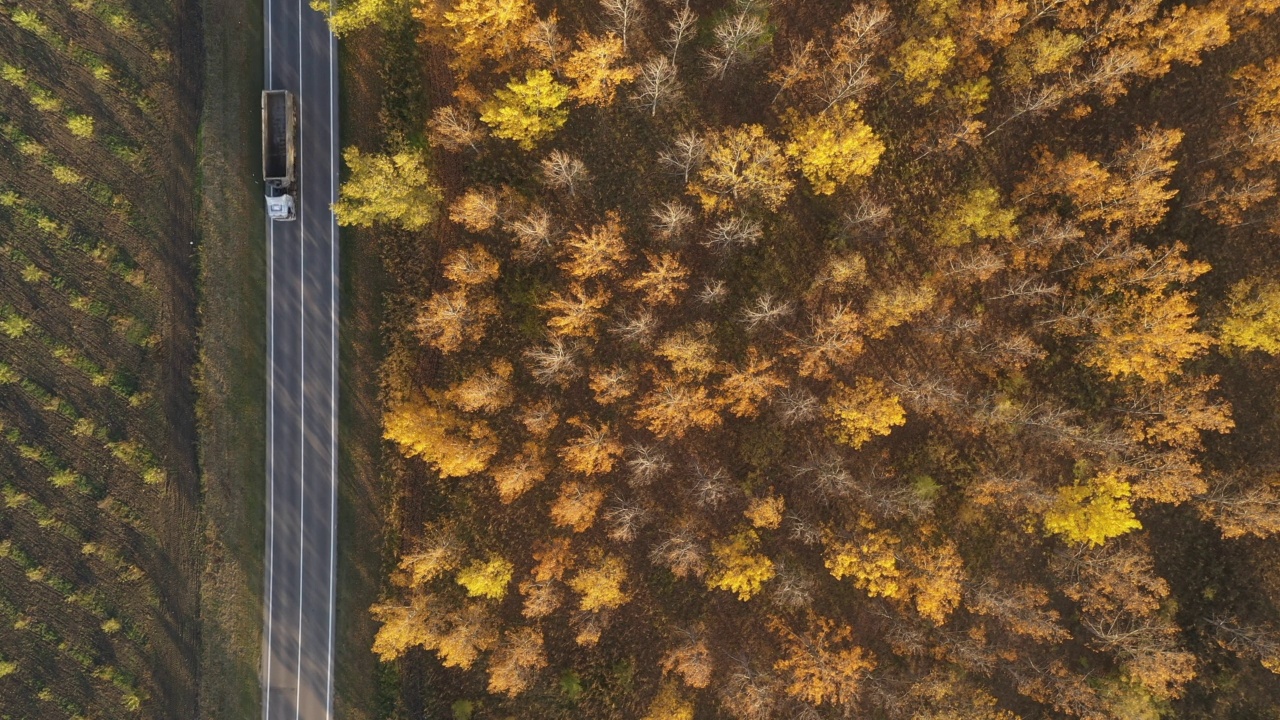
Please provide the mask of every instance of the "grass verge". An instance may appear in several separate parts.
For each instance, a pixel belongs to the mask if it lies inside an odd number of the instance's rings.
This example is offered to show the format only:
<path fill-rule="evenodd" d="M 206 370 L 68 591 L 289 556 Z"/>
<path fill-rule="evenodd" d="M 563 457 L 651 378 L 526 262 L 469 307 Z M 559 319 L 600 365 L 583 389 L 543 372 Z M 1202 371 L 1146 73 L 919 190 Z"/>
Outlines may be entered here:
<path fill-rule="evenodd" d="M 258 156 L 251 138 L 257 138 L 258 98 L 262 74 L 261 0 L 204 0 L 205 78 L 199 161 L 203 180 L 200 216 L 202 235 L 199 282 L 201 327 L 198 385 L 199 452 L 202 468 L 206 560 L 202 582 L 201 615 L 202 633 L 199 718 L 250 718 L 259 715 L 264 518 L 265 414 L 265 227 L 255 169 Z"/>
<path fill-rule="evenodd" d="M 395 711 L 396 685 L 393 669 L 380 663 L 370 650 L 377 627 L 368 610 L 379 598 L 388 558 L 394 558 L 394 548 L 387 548 L 386 532 L 390 510 L 382 468 L 378 373 L 384 355 L 380 335 L 386 276 L 374 236 L 345 228 L 341 235 L 340 414 L 339 418 L 340 462 L 338 535 L 339 551 L 336 604 L 335 716 L 357 720 L 371 720 L 391 717 Z M 369 70 L 367 53 L 354 52 L 346 42 L 340 43 L 340 94 L 342 147 L 364 140 L 371 130 L 351 108 L 363 108 L 378 100 L 362 80 Z"/>

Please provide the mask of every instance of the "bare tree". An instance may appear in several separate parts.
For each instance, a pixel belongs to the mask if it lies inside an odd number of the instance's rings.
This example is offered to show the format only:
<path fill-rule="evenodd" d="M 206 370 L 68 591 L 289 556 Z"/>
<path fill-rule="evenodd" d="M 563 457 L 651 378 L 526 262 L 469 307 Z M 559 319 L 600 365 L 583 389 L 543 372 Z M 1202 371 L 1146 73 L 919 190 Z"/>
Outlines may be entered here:
<path fill-rule="evenodd" d="M 692 575 L 699 577 L 705 573 L 707 568 L 706 549 L 698 542 L 696 533 L 690 528 L 681 528 L 651 550 L 650 559 L 656 564 L 668 567 L 677 578 L 683 578 Z"/>
<path fill-rule="evenodd" d="M 971 277 L 980 282 L 984 281 L 1005 267 L 1005 260 L 984 246 L 962 256 L 951 260 L 947 274 L 951 276 Z"/>
<path fill-rule="evenodd" d="M 681 237 L 684 230 L 695 218 L 693 211 L 686 204 L 673 200 L 665 202 L 652 212 L 655 219 L 654 228 L 660 235 L 670 240 L 675 240 Z"/>
<path fill-rule="evenodd" d="M 733 216 L 719 221 L 709 232 L 706 240 L 702 244 L 719 252 L 724 252 L 734 247 L 739 246 L 745 247 L 753 245 L 763 237 L 763 231 L 759 222 L 742 216 Z"/>
<path fill-rule="evenodd" d="M 824 111 L 843 101 L 858 98 L 879 82 L 872 72 L 872 54 L 860 54 L 852 58 L 828 64 L 823 71 L 823 83 L 818 95 L 818 100 L 824 103 Z"/>
<path fill-rule="evenodd" d="M 819 454 L 810 449 L 808 458 L 803 465 L 792 466 L 793 478 L 798 480 L 808 478 L 812 489 L 824 497 L 831 498 L 849 498 L 857 492 L 857 483 L 838 454 L 830 451 Z"/>
<path fill-rule="evenodd" d="M 676 140 L 671 149 L 659 153 L 659 162 L 668 167 L 677 174 L 681 174 L 685 183 L 689 181 L 690 174 L 701 165 L 707 150 L 705 140 L 695 131 L 689 131 L 680 135 Z"/>
<path fill-rule="evenodd" d="M 727 296 L 728 291 L 725 282 L 718 280 L 707 282 L 697 296 L 698 300 L 702 303 L 708 305 L 713 305 L 723 301 Z"/>
<path fill-rule="evenodd" d="M 630 448 L 630 456 L 626 462 L 630 473 L 629 483 L 635 487 L 644 487 L 667 474 L 671 470 L 671 465 L 664 453 L 655 448 L 642 445 L 635 445 Z"/>
<path fill-rule="evenodd" d="M 1068 93 L 1056 85 L 1048 85 L 1029 89 L 1014 102 L 1012 114 L 983 136 L 989 138 L 1009 123 L 1025 115 L 1034 116 L 1051 110 L 1059 105 L 1068 97 Z"/>
<path fill-rule="evenodd" d="M 641 527 L 645 524 L 648 514 L 644 508 L 638 505 L 626 502 L 616 498 L 614 503 L 603 513 L 603 518 L 610 526 L 608 536 L 616 542 L 627 543 L 634 541 Z"/>
<path fill-rule="evenodd" d="M 660 105 L 676 97 L 681 90 L 676 67 L 666 56 L 658 56 L 643 65 L 635 84 L 636 92 L 632 95 L 640 105 L 650 110 L 651 116 L 656 116 L 656 112 Z"/>
<path fill-rule="evenodd" d="M 774 400 L 774 405 L 783 423 L 789 427 L 816 419 L 820 411 L 820 404 L 817 397 L 805 388 L 793 387 L 782 390 Z"/>
<path fill-rule="evenodd" d="M 643 343 L 648 342 L 652 337 L 657 325 L 656 320 L 650 311 L 641 311 L 633 315 L 624 314 L 614 323 L 609 332 L 625 340 Z"/>
<path fill-rule="evenodd" d="M 624 50 L 628 45 L 629 34 L 642 19 L 644 10 L 640 0 L 601 0 L 601 6 L 608 18 L 608 27 L 619 35 L 623 43 Z"/>
<path fill-rule="evenodd" d="M 717 507 L 730 497 L 732 493 L 727 472 L 722 468 L 708 469 L 699 462 L 695 462 L 693 468 L 693 485 L 692 490 L 697 503 L 705 507 L 713 508 Z"/>
<path fill-rule="evenodd" d="M 891 209 L 886 205 L 876 202 L 872 197 L 862 196 L 859 200 L 857 206 L 851 211 L 847 211 L 842 215 L 846 232 L 852 231 L 861 226 L 878 226 L 890 217 Z"/>
<path fill-rule="evenodd" d="M 795 514 L 787 515 L 788 535 L 789 539 L 810 546 L 815 546 L 821 541 L 822 529 L 820 525 L 809 521 Z"/>
<path fill-rule="evenodd" d="M 477 150 L 477 143 L 484 139 L 484 131 L 473 115 L 464 109 L 454 106 L 445 106 L 436 109 L 428 125 L 429 132 L 428 141 L 433 146 L 455 151 L 468 147 L 473 150 Z"/>
<path fill-rule="evenodd" d="M 713 29 L 712 47 L 704 52 L 704 59 L 712 75 L 718 79 L 723 79 L 729 69 L 751 59 L 759 51 L 762 39 L 766 31 L 766 25 L 752 0 L 739 0 L 737 12 L 730 15 L 716 25 Z"/>
<path fill-rule="evenodd" d="M 1280 633 L 1269 627 L 1258 625 L 1252 626 L 1242 624 L 1237 618 L 1226 616 L 1215 616 L 1208 621 L 1215 631 L 1219 644 L 1240 655 L 1260 660 L 1266 667 L 1274 672 L 1280 663 Z"/>
<path fill-rule="evenodd" d="M 1032 305 L 1037 305 L 1051 297 L 1056 296 L 1061 292 L 1061 288 L 1055 283 L 1050 283 L 1032 276 L 1028 276 L 1012 282 L 996 295 L 988 297 L 986 301 L 1009 299 Z"/>
<path fill-rule="evenodd" d="M 671 60 L 673 65 L 677 59 L 678 51 L 682 45 L 692 40 L 696 33 L 697 15 L 691 11 L 687 1 L 684 5 L 668 23 L 669 32 L 666 42 L 671 51 Z"/>
<path fill-rule="evenodd" d="M 589 179 L 589 174 L 584 163 L 578 158 L 559 150 L 553 150 L 548 157 L 544 158 L 540 163 L 544 180 L 551 187 L 566 190 L 570 196 L 574 196 L 581 185 L 585 185 Z"/>
<path fill-rule="evenodd" d="M 742 318 L 748 329 L 753 331 L 764 325 L 770 325 L 776 323 L 790 314 L 793 308 L 789 302 L 777 299 L 767 292 L 759 296 L 755 300 L 742 310 Z"/>
<path fill-rule="evenodd" d="M 525 43 L 550 67 L 555 67 L 559 65 L 568 44 L 559 30 L 557 17 L 553 13 L 550 17 L 536 21 L 525 33 Z"/>
<path fill-rule="evenodd" d="M 524 355 L 531 365 L 530 370 L 536 381 L 545 384 L 560 384 L 567 381 L 579 373 L 576 354 L 571 347 L 558 337 L 554 337 L 547 346 L 528 349 Z"/>
<path fill-rule="evenodd" d="M 508 225 L 508 229 L 512 232 L 518 245 L 515 255 L 519 260 L 531 261 L 543 257 L 554 247 L 556 238 L 551 214 L 542 207 L 536 206 Z"/>
<path fill-rule="evenodd" d="M 776 576 L 770 584 L 772 588 L 770 595 L 772 601 L 782 607 L 792 610 L 801 610 L 811 605 L 814 582 L 801 571 L 779 561 L 776 566 Z"/>

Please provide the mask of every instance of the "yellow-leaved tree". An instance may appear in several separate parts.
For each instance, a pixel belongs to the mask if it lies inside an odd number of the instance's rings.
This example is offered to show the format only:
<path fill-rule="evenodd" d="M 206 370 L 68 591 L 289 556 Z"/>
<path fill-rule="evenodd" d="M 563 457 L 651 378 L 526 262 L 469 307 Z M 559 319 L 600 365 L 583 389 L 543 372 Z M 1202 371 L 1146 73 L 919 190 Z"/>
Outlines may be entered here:
<path fill-rule="evenodd" d="M 498 449 L 498 438 L 485 422 L 467 422 L 448 411 L 433 394 L 426 397 L 412 397 L 391 406 L 384 416 L 384 438 L 395 442 L 406 457 L 420 457 L 432 465 L 442 477 L 461 477 L 483 471 Z"/>
<path fill-rule="evenodd" d="M 415 4 L 414 0 L 340 0 L 336 3 L 332 0 L 311 0 L 310 5 L 317 12 L 328 13 L 330 26 L 334 35 L 340 37 L 346 34 L 394 19 L 401 15 L 407 17 L 411 7 Z"/>
<path fill-rule="evenodd" d="M 344 150 L 343 157 L 350 173 L 348 180 L 340 185 L 339 200 L 332 206 L 339 225 L 347 226 L 368 227 L 376 223 L 394 224 L 408 230 L 418 230 L 428 225 L 436 218 L 438 206 L 442 199 L 441 190 L 436 184 L 421 152 L 407 149 L 388 154 L 371 153 L 366 155 L 352 145 Z"/>
<path fill-rule="evenodd" d="M 706 211 L 727 211 L 743 205 L 759 204 L 771 210 L 777 210 L 785 200 L 794 184 L 789 176 L 787 159 L 780 146 L 768 136 L 762 126 L 753 124 L 722 130 L 710 136 L 705 162 L 694 179 L 689 183 L 689 191 L 699 197 Z"/>
<path fill-rule="evenodd" d="M 1258 350 L 1274 355 L 1280 355 L 1280 282 L 1255 280 L 1243 280 L 1232 287 L 1229 297 L 1229 316 L 1221 323 L 1220 342 L 1225 346 L 1247 351 Z"/>
<path fill-rule="evenodd" d="M 966 576 L 962 559 L 954 543 L 949 540 L 930 547 L 913 546 L 906 548 L 905 557 L 912 570 L 906 577 L 905 584 L 918 613 L 938 626 L 944 625 L 950 614 L 959 605 Z"/>
<path fill-rule="evenodd" d="M 1167 293 L 1130 291 L 1124 292 L 1112 311 L 1098 322 L 1096 339 L 1084 359 L 1086 364 L 1099 368 L 1114 378 L 1133 374 L 1149 383 L 1163 382 L 1178 371 L 1183 362 L 1200 354 L 1212 343 L 1212 337 L 1194 330 L 1197 317 L 1191 293 L 1179 290 Z"/>
<path fill-rule="evenodd" d="M 505 596 L 513 575 L 514 565 L 499 555 L 492 555 L 486 560 L 475 560 L 456 574 L 455 582 L 466 589 L 469 596 L 500 600 Z"/>
<path fill-rule="evenodd" d="M 888 392 L 882 382 L 862 376 L 856 380 L 853 388 L 839 382 L 825 405 L 825 411 L 831 423 L 830 432 L 839 442 L 858 449 L 875 436 L 888 435 L 893 427 L 905 424 L 905 412 L 898 397 Z"/>
<path fill-rule="evenodd" d="M 902 77 L 905 82 L 917 92 L 915 102 L 919 105 L 927 104 L 941 85 L 943 77 L 951 67 L 956 55 L 956 43 L 950 36 L 940 36 L 921 39 L 915 38 L 909 39 L 900 46 L 892 58 L 892 66 Z"/>
<path fill-rule="evenodd" d="M 1044 523 L 1047 532 L 1064 536 L 1069 542 L 1099 546 L 1110 538 L 1119 536 L 1142 527 L 1134 515 L 1129 500 L 1132 491 L 1129 484 L 1119 472 L 1109 471 L 1095 475 L 1084 482 L 1058 488 L 1057 501 L 1045 512 Z"/>
<path fill-rule="evenodd" d="M 548 70 L 529 70 L 523 81 L 512 79 L 505 88 L 496 91 L 494 97 L 481 107 L 481 121 L 490 126 L 494 136 L 515 141 L 522 149 L 532 150 L 538 142 L 551 136 L 568 120 L 568 109 L 562 107 L 569 95 L 569 87 L 555 81 Z"/>
<path fill-rule="evenodd" d="M 761 590 L 764 583 L 774 578 L 776 573 L 773 560 L 758 552 L 760 541 L 755 530 L 745 529 L 712 544 L 712 566 L 705 582 L 709 588 L 726 590 L 735 593 L 742 602 L 748 600 Z"/>
<path fill-rule="evenodd" d="M 626 603 L 631 598 L 621 587 L 627 578 L 627 568 L 625 562 L 617 556 L 607 555 L 598 562 L 579 571 L 567 584 L 580 595 L 580 610 L 590 612 L 614 609 Z"/>
<path fill-rule="evenodd" d="M 866 591 L 871 596 L 902 598 L 905 590 L 901 581 L 901 571 L 898 566 L 895 549 L 901 541 L 889 530 L 877 530 L 869 517 L 862 517 L 859 522 L 859 531 L 852 540 L 843 540 L 829 532 L 824 534 L 824 565 L 837 580 L 849 577 L 853 579 L 855 586 Z"/>
<path fill-rule="evenodd" d="M 634 80 L 638 70 L 633 66 L 616 66 L 626 56 L 622 41 L 613 32 L 609 32 L 598 38 L 584 32 L 579 36 L 577 49 L 567 59 L 563 68 L 563 75 L 576 83 L 571 93 L 572 97 L 583 104 L 611 105 L 616 96 L 616 90 L 620 85 Z"/>
<path fill-rule="evenodd" d="M 412 13 L 423 23 L 426 37 L 451 49 L 455 55 L 450 64 L 457 70 L 464 73 L 478 69 L 485 60 L 497 62 L 499 70 L 506 69 L 524 44 L 524 37 L 537 20 L 533 2 L 526 0 L 421 0 Z"/>
<path fill-rule="evenodd" d="M 853 178 L 871 175 L 886 147 L 870 126 L 863 121 L 861 112 L 856 102 L 848 101 L 831 107 L 816 115 L 804 117 L 792 113 L 788 119 L 791 140 L 785 147 L 786 154 L 798 162 L 799 168 L 818 195 L 831 195 L 839 185 L 848 184 Z"/>
<path fill-rule="evenodd" d="M 945 246 L 959 246 L 978 239 L 1012 239 L 1018 230 L 1015 224 L 1017 213 L 1014 209 L 1001 207 L 999 191 L 991 187 L 980 187 L 950 199 L 933 223 L 938 244 Z"/>
<path fill-rule="evenodd" d="M 675 683 L 668 682 L 663 684 L 641 720 L 694 720 L 694 706 L 690 701 L 681 696 L 678 687 Z"/>

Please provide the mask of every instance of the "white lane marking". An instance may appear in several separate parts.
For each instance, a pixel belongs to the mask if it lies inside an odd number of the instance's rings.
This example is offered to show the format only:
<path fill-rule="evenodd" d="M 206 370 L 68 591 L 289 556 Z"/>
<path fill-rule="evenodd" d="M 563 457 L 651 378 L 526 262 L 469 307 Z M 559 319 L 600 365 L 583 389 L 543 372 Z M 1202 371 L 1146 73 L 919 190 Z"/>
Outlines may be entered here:
<path fill-rule="evenodd" d="M 337 297 L 339 289 L 337 226 L 331 205 L 337 201 L 337 159 L 336 155 L 337 123 L 336 118 L 335 39 L 326 17 L 326 31 L 328 35 L 329 66 L 330 154 L 330 229 L 331 275 L 330 281 L 331 387 L 330 429 L 331 475 L 330 551 L 328 600 L 329 604 L 326 675 L 326 720 L 332 716 L 332 694 L 335 599 L 334 592 L 336 573 L 336 498 L 338 490 L 337 471 L 337 434 L 338 412 L 336 406 L 338 363 L 338 312 Z M 334 8 L 334 1 L 330 0 L 330 14 Z"/>
<path fill-rule="evenodd" d="M 275 491 L 274 474 L 274 411 L 275 407 L 274 384 L 275 354 L 274 317 L 274 221 L 268 217 L 269 243 L 269 284 L 268 288 L 269 314 L 268 334 L 269 338 L 269 393 L 267 439 L 269 490 L 268 554 L 267 625 L 266 677 L 263 690 L 265 697 L 263 713 L 265 719 L 269 720 L 270 704 L 271 671 L 273 652 L 272 624 L 274 592 L 274 504 Z M 273 0 L 266 1 L 267 60 L 264 83 L 267 89 L 272 89 L 273 47 Z"/>
<path fill-rule="evenodd" d="M 306 487 L 305 472 L 306 447 L 307 443 L 305 396 L 306 389 L 305 368 L 306 288 L 305 258 L 306 234 L 303 219 L 305 205 L 301 189 L 302 170 L 298 170 L 298 213 L 300 248 L 299 280 L 300 300 L 300 404 L 299 417 L 301 426 L 299 472 L 300 496 L 299 539 L 298 630 L 297 641 L 298 651 L 295 669 L 295 720 L 299 720 L 301 710 L 303 625 L 305 562 Z M 303 114 L 303 23 L 302 0 L 298 0 L 298 98 L 297 111 L 300 118 Z M 298 157 L 302 158 L 304 124 L 299 120 L 297 133 Z"/>

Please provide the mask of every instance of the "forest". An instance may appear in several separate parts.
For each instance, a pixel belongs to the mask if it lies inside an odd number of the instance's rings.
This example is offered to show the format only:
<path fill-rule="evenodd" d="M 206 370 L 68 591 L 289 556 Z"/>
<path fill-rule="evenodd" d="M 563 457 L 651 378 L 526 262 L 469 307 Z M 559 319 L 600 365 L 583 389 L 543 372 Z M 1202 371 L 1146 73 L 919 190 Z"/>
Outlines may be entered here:
<path fill-rule="evenodd" d="M 392 548 L 372 651 L 394 668 L 399 717 L 703 719 L 1280 718 L 1280 251 L 1280 0 L 1035 0 L 346 0 L 330 18 L 347 49 L 349 93 L 366 108 L 335 212 L 386 266 L 381 387 Z"/>
<path fill-rule="evenodd" d="M 194 235 L 190 190 L 194 188 L 194 106 L 180 94 L 191 83 L 192 28 L 185 3 L 78 0 L 67 2 L 0 1 L 0 718 L 194 717 L 198 633 L 196 483 L 190 374 L 194 346 L 194 299 L 190 269 Z"/>

